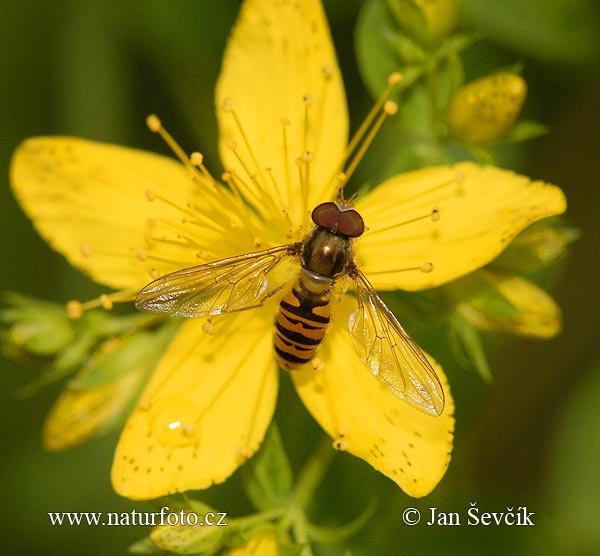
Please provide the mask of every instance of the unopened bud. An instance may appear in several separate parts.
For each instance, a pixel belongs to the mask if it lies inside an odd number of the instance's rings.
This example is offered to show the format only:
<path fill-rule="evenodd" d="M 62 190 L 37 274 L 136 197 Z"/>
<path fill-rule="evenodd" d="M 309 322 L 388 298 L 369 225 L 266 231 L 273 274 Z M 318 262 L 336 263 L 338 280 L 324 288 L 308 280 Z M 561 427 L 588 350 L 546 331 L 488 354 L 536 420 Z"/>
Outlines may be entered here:
<path fill-rule="evenodd" d="M 476 80 L 458 89 L 451 98 L 448 109 L 447 120 L 450 133 L 457 139 L 467 145 L 486 145 L 503 137 L 512 127 L 520 112 L 526 96 L 527 87 L 525 82 L 519 75 L 508 73 L 499 73 Z"/>

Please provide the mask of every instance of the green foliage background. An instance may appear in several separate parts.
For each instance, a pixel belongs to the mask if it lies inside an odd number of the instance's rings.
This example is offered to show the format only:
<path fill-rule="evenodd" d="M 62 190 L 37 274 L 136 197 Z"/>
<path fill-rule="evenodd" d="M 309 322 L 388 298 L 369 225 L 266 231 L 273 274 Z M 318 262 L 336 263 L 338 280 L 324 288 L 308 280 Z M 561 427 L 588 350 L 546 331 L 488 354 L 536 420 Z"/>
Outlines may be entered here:
<path fill-rule="evenodd" d="M 472 369 L 449 368 L 458 417 L 455 453 L 447 476 L 429 498 L 413 501 L 363 463 L 339 454 L 319 493 L 315 511 L 325 523 L 339 523 L 359 514 L 376 492 L 380 506 L 368 525 L 351 543 L 352 554 L 515 554 L 600 554 L 600 473 L 600 370 L 599 205 L 600 72 L 600 8 L 593 0 L 472 0 L 467 3 L 465 26 L 485 33 L 484 47 L 467 56 L 467 73 L 473 76 L 522 61 L 529 90 L 526 114 L 550 126 L 550 135 L 523 146 L 506 158 L 520 172 L 561 185 L 569 200 L 568 221 L 584 233 L 556 275 L 554 293 L 564 312 L 564 333 L 549 342 L 511 340 L 491 358 L 496 382 L 486 387 Z M 0 163 L 3 167 L 0 191 L 2 268 L 0 288 L 60 301 L 97 295 L 97 287 L 68 266 L 41 241 L 10 195 L 7 174 L 11 152 L 23 138 L 33 135 L 69 134 L 167 152 L 143 124 L 146 114 L 156 112 L 186 149 L 205 152 L 209 168 L 219 169 L 212 93 L 225 41 L 238 9 L 239 1 L 210 2 L 201 0 L 102 2 L 71 0 L 28 2 L 0 0 L 0 46 Z M 48 454 L 42 450 L 39 437 L 44 415 L 60 389 L 59 384 L 31 398 L 20 399 L 16 392 L 35 376 L 35 371 L 1 360 L 0 548 L 6 553 L 60 555 L 124 554 L 127 546 L 148 533 L 143 527 L 50 527 L 48 511 L 152 511 L 151 505 L 119 499 L 110 489 L 109 474 L 116 433 L 63 454 Z M 353 31 L 362 2 L 331 0 L 325 2 L 346 83 L 354 127 L 371 103 L 354 61 Z M 524 506 L 535 513 L 535 528 L 407 526 L 401 520 L 402 509 L 413 506 L 427 514 L 430 507 L 466 515 L 471 501 L 484 512 Z M 284 385 L 278 413 L 284 442 L 296 469 L 320 433 Z M 238 477 L 208 495 L 223 511 L 242 512 L 248 509 L 240 499 Z M 365 168 L 378 165 L 375 158 Z"/>

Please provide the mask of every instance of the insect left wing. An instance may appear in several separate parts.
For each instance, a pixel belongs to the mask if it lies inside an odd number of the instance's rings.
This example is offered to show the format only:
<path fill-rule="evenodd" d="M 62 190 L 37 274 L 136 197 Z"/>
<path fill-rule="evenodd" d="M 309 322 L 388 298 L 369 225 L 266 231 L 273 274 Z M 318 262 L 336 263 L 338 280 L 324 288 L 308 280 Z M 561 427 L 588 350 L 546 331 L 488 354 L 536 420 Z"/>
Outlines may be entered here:
<path fill-rule="evenodd" d="M 203 317 L 241 310 L 259 305 L 268 297 L 285 285 L 286 281 L 274 285 L 269 283 L 268 276 L 285 258 L 296 253 L 296 244 L 289 244 L 220 260 L 180 270 L 161 277 L 144 287 L 138 295 L 135 303 L 137 310 L 166 313 L 172 316 L 187 317 Z"/>
<path fill-rule="evenodd" d="M 356 276 L 358 308 L 350 317 L 350 330 L 355 349 L 365 364 L 387 389 L 405 401 L 423 412 L 433 415 L 440 415 L 444 407 L 444 394 L 442 386 L 434 370 L 421 350 L 404 329 L 394 315 L 377 294 L 365 276 L 356 268 Z"/>

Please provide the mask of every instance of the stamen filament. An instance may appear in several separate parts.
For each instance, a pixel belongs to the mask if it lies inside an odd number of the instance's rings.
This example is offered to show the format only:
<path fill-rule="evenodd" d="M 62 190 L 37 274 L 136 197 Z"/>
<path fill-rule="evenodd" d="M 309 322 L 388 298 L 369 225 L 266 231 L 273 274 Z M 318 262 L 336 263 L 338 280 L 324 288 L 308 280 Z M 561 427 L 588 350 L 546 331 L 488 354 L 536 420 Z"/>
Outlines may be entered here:
<path fill-rule="evenodd" d="M 324 122 L 325 110 L 327 103 L 327 94 L 330 89 L 329 85 L 332 77 L 333 71 L 331 67 L 327 66 L 322 68 L 322 74 L 323 78 L 320 99 L 318 106 L 318 115 L 315 121 L 318 122 Z M 326 131 L 321 128 L 321 133 L 317 134 L 315 138 L 315 143 L 312 149 L 316 152 L 320 152 L 320 139 Z"/>
<path fill-rule="evenodd" d="M 344 173 L 346 174 L 346 178 L 350 179 L 355 170 L 380 129 L 387 116 L 392 115 L 397 111 L 397 105 L 389 100 L 384 106 L 384 108 L 371 128 L 346 169 Z"/>
<path fill-rule="evenodd" d="M 224 104 L 223 108 L 226 113 L 230 113 L 234 119 L 237 128 L 243 140 L 243 142 L 250 156 L 255 167 L 256 172 L 260 175 L 262 180 L 264 181 L 264 177 L 262 174 L 262 170 L 259 165 L 257 161 L 256 157 L 245 132 L 238 117 L 236 112 L 233 107 L 233 102 L 231 99 L 227 99 Z M 246 170 L 249 176 L 251 173 L 247 170 Z M 239 156 L 236 155 L 239 161 Z"/>
<path fill-rule="evenodd" d="M 190 161 L 190 159 L 168 131 L 164 128 L 160 119 L 154 114 L 147 116 L 146 123 L 149 129 L 154 133 L 158 133 L 160 136 L 186 168 L 192 171 L 192 173 L 201 176 L 197 169 Z"/>
<path fill-rule="evenodd" d="M 67 312 L 70 318 L 75 319 L 81 317 L 84 311 L 99 307 L 103 307 L 106 311 L 112 309 L 114 303 L 126 303 L 134 301 L 139 290 L 119 290 L 121 291 L 112 292 L 108 294 L 103 294 L 96 298 L 85 302 L 81 302 L 77 300 L 71 300 L 66 305 Z"/>
<path fill-rule="evenodd" d="M 187 216 L 196 217 L 190 210 L 186 209 L 179 205 L 160 195 L 155 194 L 153 191 L 149 190 L 147 193 L 147 197 L 153 201 L 158 200 L 168 205 Z"/>
<path fill-rule="evenodd" d="M 397 84 L 401 82 L 402 78 L 401 74 L 396 72 L 390 75 L 388 79 L 388 85 L 380 96 L 363 121 L 349 143 L 345 151 L 344 157 L 340 165 L 342 167 L 363 138 L 366 132 L 390 95 Z"/>
<path fill-rule="evenodd" d="M 369 276 L 374 275 L 390 274 L 399 272 L 418 271 L 424 273 L 428 273 L 434 271 L 434 264 L 428 261 L 419 266 L 416 266 L 390 270 L 388 269 L 380 271 L 376 271 L 369 270 Z"/>
<path fill-rule="evenodd" d="M 305 152 L 309 150 L 308 147 L 308 136 L 310 128 L 309 109 L 312 105 L 313 102 L 312 99 L 309 95 L 305 95 L 303 99 L 305 107 L 304 114 L 304 144 L 303 149 Z"/>
<path fill-rule="evenodd" d="M 370 236 L 402 226 L 413 223 L 423 220 L 429 219 L 433 222 L 439 221 L 440 216 L 440 212 L 438 208 L 433 208 L 429 213 L 406 220 L 386 227 L 373 229 L 369 228 L 368 232 Z"/>
<path fill-rule="evenodd" d="M 293 194 L 291 188 L 291 181 L 289 163 L 289 151 L 287 135 L 287 127 L 290 122 L 286 117 L 281 119 L 283 138 L 283 155 L 285 171 L 286 186 L 288 201 L 293 198 Z"/>

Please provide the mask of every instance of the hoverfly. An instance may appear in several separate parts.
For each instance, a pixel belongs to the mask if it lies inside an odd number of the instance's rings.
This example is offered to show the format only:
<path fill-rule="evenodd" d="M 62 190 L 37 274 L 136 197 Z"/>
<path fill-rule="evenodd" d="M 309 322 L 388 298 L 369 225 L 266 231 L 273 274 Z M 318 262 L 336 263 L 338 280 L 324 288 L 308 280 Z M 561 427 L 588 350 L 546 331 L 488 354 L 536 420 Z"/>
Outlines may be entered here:
<path fill-rule="evenodd" d="M 271 296 L 293 283 L 281 301 L 275 324 L 274 347 L 276 359 L 282 368 L 292 370 L 311 361 L 326 333 L 330 320 L 334 284 L 345 276 L 355 281 L 358 308 L 350 317 L 349 327 L 355 349 L 367 367 L 389 391 L 423 412 L 440 416 L 444 406 L 444 393 L 438 377 L 426 357 L 382 300 L 353 260 L 352 242 L 364 233 L 365 227 L 362 217 L 353 207 L 352 200 L 344 200 L 341 194 L 336 201 L 321 203 L 312 212 L 313 229 L 299 242 L 223 259 L 180 270 L 160 277 L 143 288 L 136 299 L 136 306 L 139 310 L 164 313 L 180 317 L 207 317 L 260 306 Z M 285 260 L 291 257 L 300 262 L 300 272 L 291 280 L 275 286 L 269 283 L 269 274 Z"/>

